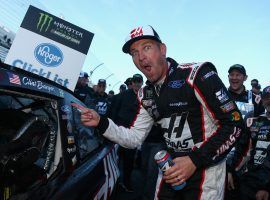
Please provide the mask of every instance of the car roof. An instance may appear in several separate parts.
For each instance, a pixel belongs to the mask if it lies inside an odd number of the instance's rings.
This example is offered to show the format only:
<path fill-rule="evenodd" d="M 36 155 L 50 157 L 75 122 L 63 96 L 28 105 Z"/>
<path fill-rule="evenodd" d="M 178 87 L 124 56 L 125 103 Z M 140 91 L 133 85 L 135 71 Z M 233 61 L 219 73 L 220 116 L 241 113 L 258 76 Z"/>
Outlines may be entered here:
<path fill-rule="evenodd" d="M 19 68 L 14 67 L 4 63 L 0 63 L 0 82 L 1 88 L 11 88 L 21 90 L 30 90 L 34 92 L 56 96 L 62 98 L 68 93 L 73 95 L 73 92 L 67 88 L 61 85 L 56 83 L 53 81 L 46 78 Z"/>

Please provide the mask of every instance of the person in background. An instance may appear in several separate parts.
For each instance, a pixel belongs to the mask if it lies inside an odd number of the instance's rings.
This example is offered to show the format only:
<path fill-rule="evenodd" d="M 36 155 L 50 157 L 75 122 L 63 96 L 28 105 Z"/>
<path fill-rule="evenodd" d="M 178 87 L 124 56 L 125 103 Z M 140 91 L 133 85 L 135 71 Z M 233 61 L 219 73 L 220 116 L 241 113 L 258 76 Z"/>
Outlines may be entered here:
<path fill-rule="evenodd" d="M 111 98 L 114 96 L 114 91 L 112 90 L 111 89 L 108 93 L 108 97 Z"/>
<path fill-rule="evenodd" d="M 252 87 L 258 85 L 259 83 L 258 79 L 252 79 L 251 81 L 251 85 Z"/>
<path fill-rule="evenodd" d="M 121 84 L 123 85 L 120 85 L 119 89 L 119 93 L 121 93 L 127 90 L 127 86 L 125 84 Z"/>
<path fill-rule="evenodd" d="M 124 83 L 126 84 L 126 85 L 128 89 L 132 89 L 132 79 L 130 76 L 129 79 L 128 77 Z"/>
<path fill-rule="evenodd" d="M 90 108 L 94 108 L 93 105 L 94 107 L 93 101 L 95 97 L 95 93 L 93 89 L 92 88 L 88 86 L 89 81 L 89 77 L 87 73 L 85 72 L 81 72 L 78 79 L 74 92 L 75 96 L 79 99 L 86 104 L 86 106 Z"/>
<path fill-rule="evenodd" d="M 97 88 L 96 97 L 94 101 L 95 105 L 95 110 L 102 116 L 108 116 L 110 109 L 111 102 L 110 101 L 108 98 L 108 94 L 105 92 L 106 88 L 106 80 L 104 79 L 99 79 L 98 82 Z"/>
<path fill-rule="evenodd" d="M 98 85 L 93 85 L 93 89 L 95 93 L 98 91 Z"/>
<path fill-rule="evenodd" d="M 235 150 L 233 157 L 227 161 L 229 173 L 228 174 L 228 186 L 229 192 L 234 192 L 234 198 L 230 198 L 230 200 L 234 199 L 249 200 L 269 200 L 270 184 L 270 86 L 263 89 L 262 96 L 262 103 L 267 112 L 257 117 L 251 117 L 246 119 L 246 133 L 239 141 L 236 145 Z M 245 167 L 245 169 L 241 168 Z"/>
<path fill-rule="evenodd" d="M 111 108 L 112 109 L 111 114 L 111 118 L 117 125 L 121 126 L 128 127 L 132 126 L 138 111 L 139 107 L 139 102 L 137 98 L 137 94 L 143 84 L 143 77 L 139 74 L 134 74 L 132 78 L 132 89 L 129 89 L 115 96 L 115 100 L 111 101 L 113 102 Z M 122 171 L 121 175 L 122 175 L 121 179 L 123 179 L 123 183 L 121 185 L 123 189 L 127 192 L 133 192 L 134 190 L 131 183 L 131 175 L 134 168 L 134 164 L 136 152 L 136 149 L 127 149 L 122 147 L 119 149 L 120 161 L 122 164 Z"/>
<path fill-rule="evenodd" d="M 218 75 L 215 66 L 211 63 L 189 63 L 179 64 L 171 58 L 166 58 L 167 47 L 161 40 L 157 33 L 150 25 L 142 27 L 137 27 L 130 32 L 122 49 L 124 53 L 129 54 L 137 68 L 148 78 L 148 84 L 138 92 L 139 108 L 132 124 L 128 129 L 122 126 L 117 126 L 111 119 L 101 116 L 93 110 L 82 107 L 81 120 L 85 126 L 92 126 L 97 128 L 103 136 L 127 148 L 135 148 L 142 144 L 149 133 L 154 123 L 158 124 L 162 127 L 163 140 L 166 144 L 166 148 L 173 158 L 174 165 L 167 169 L 163 175 L 159 174 L 156 187 L 155 198 L 162 199 L 173 199 L 190 200 L 205 199 L 222 200 L 224 196 L 226 172 L 226 156 L 240 136 L 243 128 L 243 122 L 241 117 L 237 118 L 233 116 L 240 116 L 239 110 L 230 97 L 227 90 Z M 173 190 L 171 186 L 182 184 L 186 181 L 186 185 L 180 190 Z"/>
<path fill-rule="evenodd" d="M 258 81 L 257 79 L 252 79 L 251 82 L 252 89 L 250 90 L 256 95 L 261 95 L 261 86 Z"/>
<path fill-rule="evenodd" d="M 230 67 L 228 71 L 228 77 L 230 86 L 229 86 L 228 90 L 233 99 L 236 103 L 239 109 L 242 114 L 243 118 L 245 118 L 245 115 L 251 111 L 253 111 L 253 116 L 258 116 L 264 112 L 264 109 L 261 100 L 261 96 L 259 95 L 254 94 L 251 90 L 246 90 L 244 83 L 247 79 L 247 75 L 244 66 L 243 66 L 239 64 L 235 64 Z"/>

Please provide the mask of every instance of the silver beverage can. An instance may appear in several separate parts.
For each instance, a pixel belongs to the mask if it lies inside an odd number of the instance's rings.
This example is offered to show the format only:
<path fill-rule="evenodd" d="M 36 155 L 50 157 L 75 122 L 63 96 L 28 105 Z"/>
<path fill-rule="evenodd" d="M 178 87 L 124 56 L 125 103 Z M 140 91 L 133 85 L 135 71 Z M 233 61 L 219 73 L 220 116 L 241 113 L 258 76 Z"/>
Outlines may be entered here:
<path fill-rule="evenodd" d="M 158 152 L 157 152 L 155 156 L 154 157 L 154 158 L 160 169 L 163 173 L 172 166 L 174 165 L 174 164 L 170 155 L 166 150 L 162 150 Z M 179 185 L 172 186 L 173 189 L 176 190 L 181 190 L 184 186 L 185 188 L 186 182 L 185 182 Z"/>

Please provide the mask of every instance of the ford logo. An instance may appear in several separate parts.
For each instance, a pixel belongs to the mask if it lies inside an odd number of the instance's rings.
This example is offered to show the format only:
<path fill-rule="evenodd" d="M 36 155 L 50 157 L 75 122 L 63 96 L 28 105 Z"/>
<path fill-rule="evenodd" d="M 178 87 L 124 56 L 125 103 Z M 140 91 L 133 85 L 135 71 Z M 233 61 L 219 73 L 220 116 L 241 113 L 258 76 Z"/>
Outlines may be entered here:
<path fill-rule="evenodd" d="M 63 54 L 61 50 L 56 46 L 52 44 L 48 43 L 42 43 L 35 48 L 34 53 L 35 57 L 39 63 L 48 67 L 55 67 L 61 64 L 63 60 Z"/>
<path fill-rule="evenodd" d="M 169 87 L 176 89 L 176 88 L 180 88 L 185 84 L 185 80 L 173 80 L 175 81 L 170 81 L 168 84 Z"/>

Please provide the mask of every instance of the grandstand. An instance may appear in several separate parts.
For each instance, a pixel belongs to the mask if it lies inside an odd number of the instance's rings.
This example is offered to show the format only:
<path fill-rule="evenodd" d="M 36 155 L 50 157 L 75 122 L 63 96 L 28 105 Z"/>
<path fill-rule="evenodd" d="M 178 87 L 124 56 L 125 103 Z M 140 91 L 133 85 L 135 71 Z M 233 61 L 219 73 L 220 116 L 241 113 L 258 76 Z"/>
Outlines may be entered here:
<path fill-rule="evenodd" d="M 5 27 L 6 26 L 0 25 L 0 58 L 3 63 L 4 61 L 9 49 L 10 49 L 12 43 L 15 37 L 15 33 Z"/>

